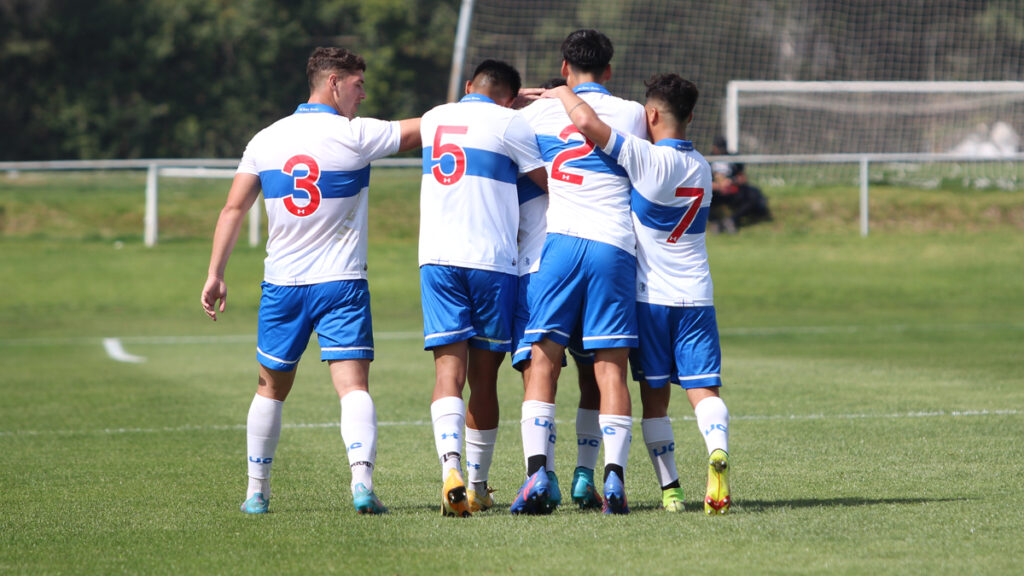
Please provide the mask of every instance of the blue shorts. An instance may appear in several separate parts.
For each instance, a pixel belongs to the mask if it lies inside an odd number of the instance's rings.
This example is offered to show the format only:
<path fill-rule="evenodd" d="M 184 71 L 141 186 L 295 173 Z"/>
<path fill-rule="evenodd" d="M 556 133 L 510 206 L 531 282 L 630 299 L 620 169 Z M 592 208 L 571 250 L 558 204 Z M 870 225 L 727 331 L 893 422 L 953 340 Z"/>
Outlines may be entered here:
<path fill-rule="evenodd" d="M 420 270 L 425 349 L 468 340 L 471 347 L 498 352 L 510 352 L 512 348 L 513 317 L 515 312 L 517 279 L 515 275 L 491 271 L 440 265 L 423 265 Z"/>
<path fill-rule="evenodd" d="M 512 365 L 516 369 L 521 371 L 523 367 L 522 363 L 530 359 L 532 354 L 531 349 L 531 344 L 523 341 L 523 337 L 529 317 L 528 289 L 533 273 L 519 276 L 517 292 L 518 296 L 514 318 L 513 341 L 516 345 L 513 351 Z M 569 342 L 567 348 L 578 364 L 594 364 L 594 352 L 583 350 L 582 337 L 577 326 Z M 564 357 L 563 357 L 562 366 L 568 365 Z"/>
<path fill-rule="evenodd" d="M 721 386 L 721 352 L 714 306 L 694 307 L 675 307 L 636 302 L 637 314 L 640 336 L 640 347 L 631 353 L 630 360 L 634 381 L 646 380 L 652 388 L 661 388 L 668 382 L 680 384 L 683 389 L 715 387 Z"/>
<path fill-rule="evenodd" d="M 582 334 L 582 347 L 583 351 L 637 346 L 638 338 L 637 333 L 635 299 L 636 285 L 636 260 L 634 256 L 614 246 L 600 242 L 557 234 L 548 234 L 542 253 L 540 267 L 529 284 L 528 298 L 531 305 L 530 318 L 522 341 L 531 344 L 547 338 L 566 347 L 578 325 Z"/>
<path fill-rule="evenodd" d="M 267 368 L 279 371 L 290 371 L 294 370 L 314 331 L 318 334 L 322 360 L 374 359 L 374 350 L 368 281 L 361 279 L 337 281 L 297 286 L 281 286 L 263 282 L 258 319 L 258 362 Z"/>

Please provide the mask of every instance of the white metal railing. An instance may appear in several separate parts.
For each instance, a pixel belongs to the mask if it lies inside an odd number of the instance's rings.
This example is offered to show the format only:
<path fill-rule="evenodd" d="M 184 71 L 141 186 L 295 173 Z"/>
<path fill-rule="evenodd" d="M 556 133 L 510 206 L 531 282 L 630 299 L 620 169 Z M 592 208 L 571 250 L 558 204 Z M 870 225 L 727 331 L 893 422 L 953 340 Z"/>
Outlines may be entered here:
<path fill-rule="evenodd" d="M 77 171 L 92 170 L 147 169 L 146 204 L 144 220 L 144 240 L 148 247 L 157 244 L 158 226 L 158 181 L 160 175 L 172 177 L 233 178 L 238 161 L 229 159 L 153 159 L 149 160 L 109 160 L 14 162 L 0 162 L 0 172 L 33 171 Z M 709 162 L 737 162 L 747 164 L 853 164 L 859 166 L 859 207 L 861 236 L 867 236 L 869 232 L 869 168 L 871 163 L 943 163 L 1024 162 L 1024 153 L 1002 156 L 971 156 L 949 153 L 916 153 L 898 154 L 876 153 L 867 154 L 845 153 L 840 154 L 757 155 L 706 156 Z M 373 167 L 390 168 L 421 167 L 420 158 L 389 158 L 373 162 Z M 250 212 L 249 227 L 249 241 L 252 246 L 258 245 L 260 240 L 260 210 L 258 201 Z"/>
<path fill-rule="evenodd" d="M 238 164 L 238 159 L 138 159 L 134 160 L 79 160 L 0 162 L 0 172 L 41 171 L 141 170 L 147 170 L 146 179 L 143 240 L 146 246 L 155 246 L 158 240 L 158 201 L 160 176 L 194 178 L 233 178 Z M 261 215 L 260 202 L 255 202 L 249 212 L 248 238 L 250 246 L 256 246 L 260 244 Z M 373 162 L 373 167 L 420 167 L 422 161 L 418 158 L 389 158 Z"/>

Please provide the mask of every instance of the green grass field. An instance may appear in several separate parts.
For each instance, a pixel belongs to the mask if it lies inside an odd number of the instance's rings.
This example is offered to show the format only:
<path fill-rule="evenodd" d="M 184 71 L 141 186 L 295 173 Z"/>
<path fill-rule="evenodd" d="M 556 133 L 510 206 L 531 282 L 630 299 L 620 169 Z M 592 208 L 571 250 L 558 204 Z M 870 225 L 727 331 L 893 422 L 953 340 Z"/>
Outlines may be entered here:
<path fill-rule="evenodd" d="M 372 186 L 370 277 L 378 343 L 370 380 L 380 422 L 376 491 L 392 511 L 384 517 L 358 517 L 351 508 L 347 466 L 338 428 L 339 405 L 313 341 L 284 412 L 285 426 L 276 460 L 272 514 L 251 518 L 237 511 L 245 490 L 244 420 L 255 388 L 255 322 L 263 251 L 240 242 L 228 270 L 228 311 L 214 324 L 199 307 L 213 227 L 227 187 L 226 181 L 161 180 L 161 244 L 147 249 L 141 242 L 143 176 L 133 173 L 0 175 L 0 444 L 0 574 L 622 574 L 1016 574 L 1021 572 L 1024 498 L 1024 196 L 1017 192 L 872 188 L 872 233 L 858 236 L 856 189 L 768 189 L 776 221 L 709 239 L 724 357 L 724 397 L 730 408 L 733 508 L 727 517 L 707 518 L 701 509 L 706 454 L 686 399 L 677 393 L 673 406 L 679 471 L 689 504 L 686 514 L 671 515 L 656 509 L 660 496 L 637 423 L 626 482 L 633 514 L 616 518 L 565 508 L 548 517 L 512 517 L 506 511 L 524 472 L 518 425 L 521 385 L 516 372 L 503 366 L 500 381 L 502 421 L 491 478 L 501 508 L 463 520 L 439 516 L 440 473 L 428 420 L 433 362 L 422 349 L 416 261 L 417 171 L 376 170 Z M 573 424 L 577 394 L 571 367 L 559 391 L 559 472 L 567 479 L 575 463 Z M 143 363 L 116 362 L 104 351 L 105 338 L 115 338 Z"/>

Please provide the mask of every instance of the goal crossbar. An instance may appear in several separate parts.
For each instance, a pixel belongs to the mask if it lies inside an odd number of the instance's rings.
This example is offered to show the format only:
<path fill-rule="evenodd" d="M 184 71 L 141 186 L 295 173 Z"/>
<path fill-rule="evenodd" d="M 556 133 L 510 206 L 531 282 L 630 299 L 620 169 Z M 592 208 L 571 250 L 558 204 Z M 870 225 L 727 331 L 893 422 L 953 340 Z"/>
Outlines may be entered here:
<path fill-rule="evenodd" d="M 773 93 L 835 93 L 858 94 L 931 94 L 950 93 L 973 94 L 1017 94 L 1024 98 L 1024 82 L 1020 81 L 780 81 L 758 80 L 732 80 L 727 84 L 725 105 L 723 111 L 727 145 L 727 150 L 731 153 L 737 153 L 739 140 L 739 93 L 744 92 Z"/>

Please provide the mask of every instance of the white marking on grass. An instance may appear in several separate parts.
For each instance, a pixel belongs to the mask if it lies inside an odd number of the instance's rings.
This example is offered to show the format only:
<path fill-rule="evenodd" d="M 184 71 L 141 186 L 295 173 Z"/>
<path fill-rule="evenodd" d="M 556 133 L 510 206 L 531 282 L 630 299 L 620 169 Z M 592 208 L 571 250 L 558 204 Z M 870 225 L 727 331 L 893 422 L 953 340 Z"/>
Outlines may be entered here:
<path fill-rule="evenodd" d="M 128 353 L 124 349 L 121 340 L 117 338 L 103 338 L 103 346 L 109 357 L 118 362 L 129 363 L 142 363 L 146 362 L 146 358 Z"/>
<path fill-rule="evenodd" d="M 1003 410 L 946 410 L 880 414 L 850 414 L 733 415 L 729 418 L 734 421 L 791 421 L 881 419 L 905 419 L 949 417 L 954 418 L 1000 416 L 1020 416 L 1024 411 L 1013 409 Z M 30 436 L 110 435 L 197 432 L 244 431 L 246 427 L 243 423 L 228 425 L 189 425 L 169 427 L 140 428 L 136 427 L 111 428 L 88 430 L 26 430 L 0 431 L 0 437 Z M 339 421 L 316 423 L 284 423 L 281 428 L 292 429 L 309 429 L 338 428 Z M 377 427 L 424 427 L 433 425 L 429 420 L 413 420 L 411 421 L 379 421 Z M 519 420 L 507 420 L 501 422 L 501 426 L 513 426 L 519 424 Z M 696 419 L 692 416 L 673 417 L 673 420 L 692 421 Z M 556 420 L 557 424 L 566 425 L 571 424 L 575 421 Z M 634 421 L 635 426 L 639 426 L 639 421 Z"/>

